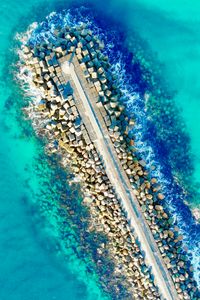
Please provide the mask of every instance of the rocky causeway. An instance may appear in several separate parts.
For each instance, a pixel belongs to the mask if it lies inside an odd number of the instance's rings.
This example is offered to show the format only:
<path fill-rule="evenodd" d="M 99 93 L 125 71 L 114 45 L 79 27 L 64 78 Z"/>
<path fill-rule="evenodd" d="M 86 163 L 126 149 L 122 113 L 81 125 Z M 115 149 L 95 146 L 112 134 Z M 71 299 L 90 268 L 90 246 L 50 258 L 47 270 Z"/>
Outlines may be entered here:
<path fill-rule="evenodd" d="M 127 116 L 124 105 L 120 101 L 121 91 L 115 82 L 115 76 L 112 72 L 108 57 L 102 51 L 106 46 L 85 24 L 80 26 L 63 28 L 55 31 L 56 39 L 51 42 L 33 46 L 27 42 L 22 45 L 20 56 L 23 67 L 23 76 L 29 77 L 29 86 L 37 95 L 25 110 L 38 134 L 44 136 L 47 140 L 47 149 L 49 154 L 60 153 L 63 167 L 69 166 L 74 174 L 76 179 L 80 181 L 83 198 L 83 205 L 87 206 L 90 214 L 90 230 L 105 234 L 108 240 L 107 244 L 108 254 L 115 266 L 113 275 L 120 279 L 122 284 L 127 290 L 127 299 L 199 299 L 199 294 L 196 283 L 193 277 L 193 271 L 182 244 L 182 237 L 177 226 L 173 222 L 164 201 L 165 197 L 157 180 L 149 174 L 145 166 L 145 161 L 137 156 L 133 140 L 128 136 L 129 129 L 134 126 L 134 120 Z M 104 244 L 97 252 L 103 253 Z"/>

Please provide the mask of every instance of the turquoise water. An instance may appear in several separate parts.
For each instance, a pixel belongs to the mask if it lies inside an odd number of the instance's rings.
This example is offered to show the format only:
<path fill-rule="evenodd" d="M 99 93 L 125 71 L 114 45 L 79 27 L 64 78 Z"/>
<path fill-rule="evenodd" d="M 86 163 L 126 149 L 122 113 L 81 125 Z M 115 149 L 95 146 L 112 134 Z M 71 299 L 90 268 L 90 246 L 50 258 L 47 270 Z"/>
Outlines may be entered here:
<path fill-rule="evenodd" d="M 0 50 L 0 69 L 2 81 L 0 89 L 0 101 L 1 116 L 0 121 L 1 141 L 0 155 L 1 175 L 0 179 L 1 195 L 0 216 L 1 240 L 0 253 L 1 257 L 0 282 L 0 300 L 22 299 L 106 299 L 101 292 L 95 278 L 85 275 L 85 265 L 80 257 L 76 257 L 73 252 L 73 243 L 79 243 L 73 239 L 66 252 L 59 241 L 60 236 L 58 223 L 62 221 L 57 217 L 56 202 L 57 193 L 63 192 L 63 186 L 56 185 L 54 178 L 55 174 L 43 152 L 43 147 L 30 129 L 30 124 L 23 120 L 19 123 L 22 100 L 14 84 L 9 76 L 11 69 L 9 65 L 12 60 L 13 52 L 13 40 L 16 32 L 25 31 L 32 22 L 41 20 L 52 11 L 70 7 L 69 2 L 29 0 L 16 2 L 7 0 L 0 4 L 1 19 L 0 30 L 1 37 Z M 108 2 L 103 8 L 101 1 L 91 2 L 96 14 L 100 17 L 100 12 L 104 9 L 111 22 L 120 20 L 127 31 L 127 45 L 135 31 L 145 43 L 145 48 L 150 59 L 156 56 L 157 62 L 163 63 L 163 77 L 168 79 L 169 90 L 176 90 L 175 99 L 176 105 L 186 124 L 186 130 L 190 137 L 190 154 L 194 156 L 193 160 L 195 168 L 192 175 L 196 182 L 200 181 L 200 161 L 199 157 L 200 147 L 199 123 L 198 118 L 200 111 L 199 98 L 199 55 L 200 51 L 199 34 L 199 25 L 200 21 L 198 1 L 193 1 L 193 7 L 189 1 L 162 1 L 162 6 L 160 1 L 121 1 L 117 0 Z M 200 202 L 197 194 L 192 200 L 192 205 L 196 207 Z M 198 232 L 196 227 L 193 232 L 198 243 Z M 69 232 L 71 227 L 70 220 L 67 224 Z M 180 148 L 184 153 L 185 147 Z M 81 5 L 86 3 L 82 0 Z M 102 21 L 105 27 L 106 22 Z"/>

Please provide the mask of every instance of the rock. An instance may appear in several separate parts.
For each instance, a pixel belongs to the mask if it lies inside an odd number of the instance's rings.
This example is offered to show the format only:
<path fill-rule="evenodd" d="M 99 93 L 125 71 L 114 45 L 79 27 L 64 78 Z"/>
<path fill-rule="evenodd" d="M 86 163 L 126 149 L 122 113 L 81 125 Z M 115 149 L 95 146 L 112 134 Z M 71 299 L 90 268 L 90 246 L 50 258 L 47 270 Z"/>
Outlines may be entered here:
<path fill-rule="evenodd" d="M 144 176 L 142 175 L 144 174 L 142 170 L 141 170 L 136 173 L 140 176 Z"/>
<path fill-rule="evenodd" d="M 144 205 L 141 206 L 142 212 L 145 212 L 147 209 L 148 208 Z"/>
<path fill-rule="evenodd" d="M 23 51 L 26 55 L 27 54 L 31 51 L 30 50 L 27 46 L 23 46 Z"/>
<path fill-rule="evenodd" d="M 153 199 L 153 195 L 149 194 L 147 194 L 146 197 L 148 200 L 152 200 Z"/>
<path fill-rule="evenodd" d="M 157 179 L 156 178 L 152 178 L 151 181 L 152 184 L 156 184 L 157 183 Z"/>
<path fill-rule="evenodd" d="M 163 258 L 163 259 L 166 265 L 169 264 L 170 264 L 170 258 L 166 256 Z"/>
<path fill-rule="evenodd" d="M 165 197 L 163 194 L 159 193 L 158 194 L 157 196 L 159 200 L 163 200 Z"/>
<path fill-rule="evenodd" d="M 158 211 L 163 211 L 163 207 L 160 205 L 155 205 L 155 209 Z"/>
<path fill-rule="evenodd" d="M 177 238 L 178 241 L 182 241 L 183 239 L 183 235 L 179 235 Z"/>
<path fill-rule="evenodd" d="M 81 47 L 77 47 L 79 48 L 76 48 L 76 52 L 77 56 L 79 54 L 81 54 L 82 50 L 81 52 Z M 78 45 L 80 45 L 79 42 Z"/>
<path fill-rule="evenodd" d="M 95 81 L 94 84 L 95 87 L 98 93 L 101 91 L 101 85 L 99 81 Z M 92 74 L 94 74 L 93 72 Z M 94 78 L 95 78 L 95 77 L 94 76 Z"/>
<path fill-rule="evenodd" d="M 75 139 L 75 135 L 73 133 L 69 133 L 68 136 L 68 137 L 70 141 L 74 141 Z"/>
<path fill-rule="evenodd" d="M 93 201 L 93 199 L 89 197 L 85 197 L 83 200 L 84 203 L 91 204 Z"/>
<path fill-rule="evenodd" d="M 63 51 L 61 47 L 58 47 L 54 49 L 55 52 L 62 53 L 62 51 Z"/>
<path fill-rule="evenodd" d="M 55 111 L 58 107 L 58 105 L 54 103 L 52 103 L 50 104 L 51 110 Z"/>
<path fill-rule="evenodd" d="M 162 215 L 164 219 L 168 219 L 168 217 L 167 213 L 164 212 Z"/>
<path fill-rule="evenodd" d="M 82 52 L 83 56 L 87 56 L 89 54 L 88 50 L 83 50 Z"/>
<path fill-rule="evenodd" d="M 78 53 L 77 56 L 78 60 L 81 61 L 82 61 L 83 55 L 82 57 L 81 53 Z"/>
<path fill-rule="evenodd" d="M 141 166 L 144 167 L 146 166 L 146 162 L 144 160 L 140 160 L 138 161 Z"/>
<path fill-rule="evenodd" d="M 169 237 L 173 239 L 174 235 L 174 232 L 170 230 L 168 232 Z"/>
<path fill-rule="evenodd" d="M 88 34 L 88 30 L 87 29 L 83 29 L 80 34 L 81 36 L 86 37 Z"/>
<path fill-rule="evenodd" d="M 105 94 L 108 98 L 109 96 L 110 98 L 111 92 L 110 90 L 106 90 L 105 93 Z"/>
<path fill-rule="evenodd" d="M 46 109 L 46 104 L 44 103 L 40 103 L 37 108 L 38 108 L 39 111 L 41 111 Z"/>
<path fill-rule="evenodd" d="M 74 148 L 72 148 L 68 145 L 66 144 L 61 140 L 59 140 L 59 146 L 65 149 L 68 153 L 72 154 L 74 152 Z"/>
<path fill-rule="evenodd" d="M 129 122 L 129 126 L 131 126 L 135 125 L 135 123 L 133 119 L 130 119 Z"/>
<path fill-rule="evenodd" d="M 110 105 L 112 108 L 116 108 L 117 107 L 117 103 L 116 102 L 112 102 L 111 100 Z"/>

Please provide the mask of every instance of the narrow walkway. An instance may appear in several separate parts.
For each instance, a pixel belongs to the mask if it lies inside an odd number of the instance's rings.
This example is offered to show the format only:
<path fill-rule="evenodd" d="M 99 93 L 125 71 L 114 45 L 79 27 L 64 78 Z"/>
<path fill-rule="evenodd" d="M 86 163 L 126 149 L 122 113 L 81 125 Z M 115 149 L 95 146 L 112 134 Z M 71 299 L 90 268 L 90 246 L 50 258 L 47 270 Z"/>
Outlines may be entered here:
<path fill-rule="evenodd" d="M 171 278 L 163 261 L 152 234 L 144 218 L 139 205 L 129 181 L 125 172 L 121 167 L 119 159 L 116 154 L 114 147 L 111 141 L 106 127 L 102 117 L 95 108 L 94 99 L 89 99 L 94 96 L 91 93 L 87 82 L 82 73 L 82 71 L 77 61 L 73 62 L 74 63 L 67 61 L 61 64 L 61 68 L 64 75 L 70 76 L 72 80 L 72 84 L 76 89 L 82 102 L 81 104 L 82 108 L 80 113 L 83 120 L 88 119 L 92 128 L 88 128 L 88 131 L 93 133 L 92 136 L 93 136 L 92 140 L 101 156 L 107 175 L 123 206 L 127 213 L 129 223 L 134 230 L 140 241 L 142 250 L 145 252 L 145 260 L 147 264 L 152 267 L 152 272 L 155 278 L 155 282 L 159 289 L 163 299 L 172 300 L 177 300 L 178 296 Z"/>

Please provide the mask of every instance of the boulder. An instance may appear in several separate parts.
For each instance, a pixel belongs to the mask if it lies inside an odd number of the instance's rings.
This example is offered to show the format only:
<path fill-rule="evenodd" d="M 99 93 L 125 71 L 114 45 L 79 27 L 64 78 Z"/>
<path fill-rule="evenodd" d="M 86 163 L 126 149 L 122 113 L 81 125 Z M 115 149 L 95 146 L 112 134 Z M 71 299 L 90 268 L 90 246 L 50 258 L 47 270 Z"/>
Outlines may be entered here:
<path fill-rule="evenodd" d="M 163 200 L 165 197 L 162 193 L 158 193 L 157 196 L 159 200 Z"/>
<path fill-rule="evenodd" d="M 163 207 L 160 205 L 155 205 L 155 209 L 158 211 L 163 211 Z"/>

